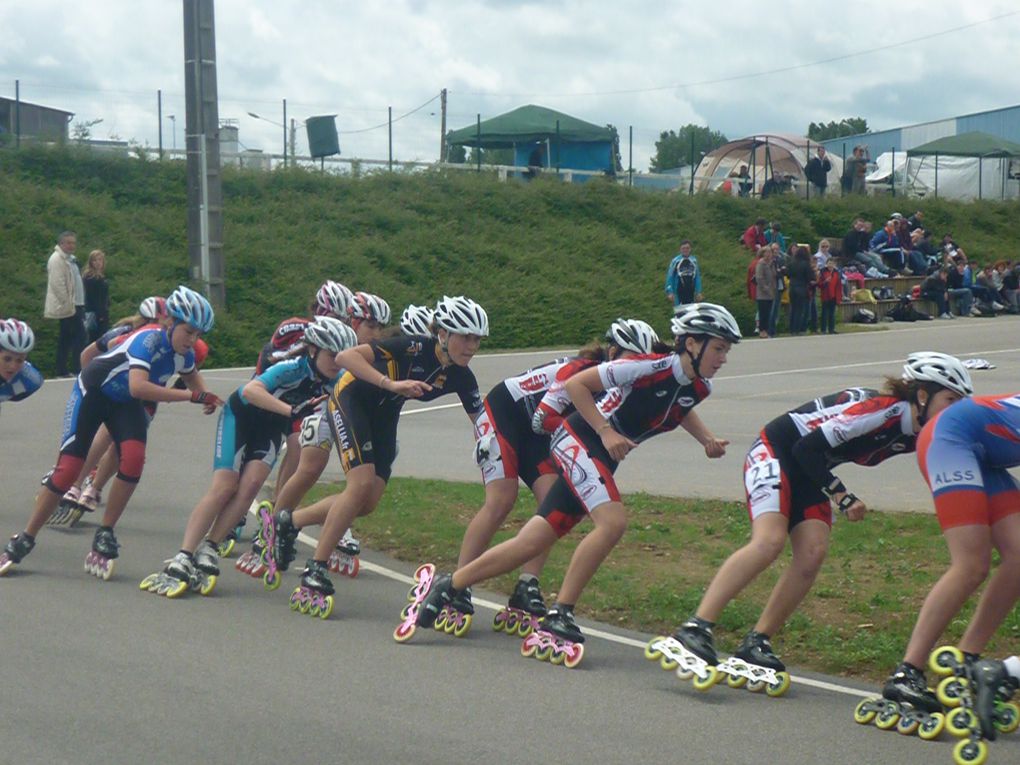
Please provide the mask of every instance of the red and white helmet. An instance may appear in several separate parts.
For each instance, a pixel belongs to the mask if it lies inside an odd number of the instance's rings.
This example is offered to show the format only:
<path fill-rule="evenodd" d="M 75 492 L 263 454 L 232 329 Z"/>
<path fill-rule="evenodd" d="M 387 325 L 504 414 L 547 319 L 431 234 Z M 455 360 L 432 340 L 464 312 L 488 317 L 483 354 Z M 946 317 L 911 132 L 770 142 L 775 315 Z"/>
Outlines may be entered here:
<path fill-rule="evenodd" d="M 142 317 L 154 321 L 163 319 L 167 316 L 166 299 L 159 296 L 151 296 L 146 298 L 140 303 L 138 311 Z"/>
<path fill-rule="evenodd" d="M 15 318 L 0 320 L 0 348 L 15 353 L 26 354 L 34 348 L 35 341 L 34 334 L 28 324 Z"/>
<path fill-rule="evenodd" d="M 378 296 L 368 293 L 359 291 L 354 293 L 349 312 L 351 319 L 364 320 L 373 319 L 383 325 L 389 324 L 392 317 L 391 310 L 387 302 Z"/>
<path fill-rule="evenodd" d="M 487 314 L 481 306 L 471 299 L 461 296 L 452 297 L 444 296 L 437 304 L 435 311 L 434 318 L 436 325 L 455 334 L 485 336 L 489 336 L 489 326 Z"/>
<path fill-rule="evenodd" d="M 328 315 L 345 320 L 348 316 L 353 299 L 353 294 L 346 286 L 328 279 L 319 289 L 316 295 L 316 314 L 321 315 Z"/>

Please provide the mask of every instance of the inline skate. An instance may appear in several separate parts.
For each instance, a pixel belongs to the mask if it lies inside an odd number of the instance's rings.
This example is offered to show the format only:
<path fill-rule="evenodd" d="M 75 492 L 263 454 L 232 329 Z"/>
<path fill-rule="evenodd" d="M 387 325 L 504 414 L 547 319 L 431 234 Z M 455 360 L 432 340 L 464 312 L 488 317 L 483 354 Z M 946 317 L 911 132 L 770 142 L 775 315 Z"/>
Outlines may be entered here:
<path fill-rule="evenodd" d="M 492 628 L 496 631 L 504 631 L 509 635 L 518 635 L 523 638 L 528 636 L 537 628 L 539 621 L 547 612 L 537 578 L 519 579 L 506 607 L 495 615 Z"/>
<path fill-rule="evenodd" d="M 722 676 L 717 669 L 718 661 L 712 632 L 713 624 L 697 617 L 693 617 L 679 627 L 672 637 L 659 636 L 652 639 L 645 647 L 645 656 L 648 660 L 659 662 L 661 668 L 666 671 L 675 671 L 680 680 L 691 680 L 694 687 L 700 691 L 706 691 L 718 682 Z"/>
<path fill-rule="evenodd" d="M 313 559 L 309 559 L 300 580 L 300 584 L 292 593 L 290 599 L 290 606 L 292 610 L 315 617 L 327 619 L 332 612 L 334 604 L 334 588 L 327 574 L 328 570 L 325 563 Z"/>
<path fill-rule="evenodd" d="M 281 572 L 286 571 L 295 556 L 295 544 L 298 533 L 291 520 L 291 510 L 282 510 L 274 516 L 265 506 L 260 506 L 259 515 L 262 526 L 262 540 L 265 545 L 262 556 L 262 561 L 266 567 L 263 577 L 265 589 L 271 591 L 278 588 L 282 580 Z"/>
<path fill-rule="evenodd" d="M 217 551 L 220 557 L 226 558 L 230 556 L 237 544 L 243 538 L 243 531 L 246 525 L 246 517 L 243 517 L 239 523 L 229 532 L 222 542 L 217 545 Z"/>
<path fill-rule="evenodd" d="M 35 538 L 26 532 L 22 532 L 11 537 L 0 556 L 0 576 L 6 575 L 12 567 L 21 562 L 25 556 L 27 556 L 35 546 Z"/>
<path fill-rule="evenodd" d="M 194 556 L 182 550 L 166 562 L 164 569 L 146 577 L 139 584 L 140 589 L 173 599 L 181 596 L 189 589 L 204 596 L 212 593 L 217 580 L 217 576 L 209 576 L 196 566 Z"/>
<path fill-rule="evenodd" d="M 409 594 L 412 604 L 418 604 L 416 626 L 428 628 L 435 624 L 439 616 L 458 594 L 452 584 L 452 574 L 445 574 L 437 577 L 433 577 L 427 590 L 420 592 L 420 584 L 414 587 Z"/>
<path fill-rule="evenodd" d="M 768 696 L 775 697 L 783 695 L 790 687 L 791 679 L 783 662 L 774 654 L 768 635 L 751 630 L 745 637 L 737 651 L 718 666 L 718 671 L 726 676 L 727 685 L 733 688 L 746 687 L 749 691 L 756 692 L 764 691 Z"/>
<path fill-rule="evenodd" d="M 540 621 L 537 629 L 526 637 L 522 643 L 521 654 L 526 657 L 532 657 L 557 665 L 562 664 L 568 668 L 574 668 L 581 662 L 584 652 L 584 637 L 574 620 L 572 610 L 555 604 Z"/>
<path fill-rule="evenodd" d="M 95 576 L 105 581 L 111 579 L 115 566 L 115 561 L 119 556 L 119 543 L 116 538 L 112 527 L 100 526 L 95 533 L 91 550 L 85 558 L 84 567 L 85 572 Z"/>
<path fill-rule="evenodd" d="M 360 569 L 360 542 L 352 534 L 348 528 L 343 537 L 329 558 L 328 567 L 330 571 L 353 578 L 357 576 Z"/>
<path fill-rule="evenodd" d="M 259 511 L 264 505 L 271 517 L 273 510 L 272 502 L 264 501 L 257 504 L 255 511 L 256 523 L 256 528 L 252 536 L 252 545 L 251 549 L 242 554 L 235 563 L 235 569 L 255 578 L 261 578 L 267 569 L 263 559 L 263 554 L 265 547 L 263 526 Z"/>
<path fill-rule="evenodd" d="M 862 700 L 855 708 L 854 719 L 860 724 L 874 723 L 879 729 L 886 730 L 894 728 L 903 735 L 917 735 L 926 741 L 937 738 L 945 726 L 945 716 L 936 694 L 927 687 L 923 671 L 905 662 L 900 664 L 883 686 L 882 697 Z"/>
<path fill-rule="evenodd" d="M 194 553 L 194 558 L 196 567 L 209 578 L 216 578 L 220 575 L 218 550 L 217 545 L 208 539 L 204 539 Z"/>
<path fill-rule="evenodd" d="M 394 629 L 393 637 L 398 642 L 405 642 L 411 638 L 417 629 L 419 610 L 424 599 L 429 592 L 433 582 L 435 571 L 434 564 L 423 564 L 416 569 L 414 576 L 415 583 L 408 596 L 409 602 L 401 611 L 402 622 Z"/>
<path fill-rule="evenodd" d="M 442 608 L 433 625 L 436 631 L 441 631 L 461 638 L 469 631 L 473 619 L 474 609 L 471 597 L 471 590 L 469 586 L 457 592 L 449 603 Z"/>
<path fill-rule="evenodd" d="M 69 524 L 72 515 L 78 508 L 78 503 L 81 495 L 81 491 L 79 487 L 72 485 L 63 495 L 55 511 L 45 523 L 49 526 L 57 526 Z"/>

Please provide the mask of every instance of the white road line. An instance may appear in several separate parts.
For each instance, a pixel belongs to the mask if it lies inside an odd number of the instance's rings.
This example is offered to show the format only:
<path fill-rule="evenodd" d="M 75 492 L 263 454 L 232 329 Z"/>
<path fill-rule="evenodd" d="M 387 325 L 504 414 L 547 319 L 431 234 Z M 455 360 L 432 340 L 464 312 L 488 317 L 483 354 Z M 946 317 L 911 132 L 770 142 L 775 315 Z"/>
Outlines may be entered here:
<path fill-rule="evenodd" d="M 828 682 L 805 677 L 792 676 L 791 680 L 797 684 L 852 696 L 858 698 L 865 698 L 876 694 L 870 693 Z M 584 626 L 585 636 L 597 638 L 622 645 L 643 649 L 648 642 L 613 634 L 590 626 Z M 411 586 L 416 582 L 412 577 L 371 562 L 361 559 L 360 568 L 377 574 L 383 577 Z M 477 607 L 482 607 L 495 613 L 505 608 L 503 604 L 476 597 L 472 602 Z M 298 540 L 315 549 L 319 540 L 304 532 L 299 532 Z"/>

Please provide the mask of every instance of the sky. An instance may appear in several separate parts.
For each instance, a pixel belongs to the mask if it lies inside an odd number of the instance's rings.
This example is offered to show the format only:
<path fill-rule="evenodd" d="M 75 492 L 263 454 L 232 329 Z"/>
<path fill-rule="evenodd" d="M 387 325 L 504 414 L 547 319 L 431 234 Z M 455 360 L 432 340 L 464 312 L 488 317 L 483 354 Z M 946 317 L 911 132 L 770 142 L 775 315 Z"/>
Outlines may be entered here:
<path fill-rule="evenodd" d="M 215 0 L 219 118 L 237 120 L 242 147 L 282 152 L 282 100 L 298 123 L 313 115 L 337 114 L 342 158 L 387 159 L 389 107 L 393 115 L 393 151 L 395 160 L 436 161 L 441 143 L 439 91 L 448 90 L 448 129 L 455 129 L 532 102 L 620 130 L 624 165 L 629 164 L 628 130 L 633 127 L 633 167 L 645 171 L 660 133 L 689 123 L 706 124 L 732 139 L 763 132 L 805 134 L 809 123 L 860 116 L 877 130 L 1020 104 L 1020 73 L 1014 41 L 1020 36 L 1020 2 L 1003 0 L 893 0 L 821 4 L 805 0 L 645 1 L 392 0 L 384 3 L 333 0 Z M 181 0 L 0 0 L 0 95 L 13 98 L 17 79 L 22 100 L 72 111 L 77 122 L 103 121 L 92 128 L 92 135 L 158 146 L 157 90 L 163 91 L 164 147 L 184 147 L 183 17 Z M 304 130 L 298 129 L 297 151 L 307 153 Z"/>

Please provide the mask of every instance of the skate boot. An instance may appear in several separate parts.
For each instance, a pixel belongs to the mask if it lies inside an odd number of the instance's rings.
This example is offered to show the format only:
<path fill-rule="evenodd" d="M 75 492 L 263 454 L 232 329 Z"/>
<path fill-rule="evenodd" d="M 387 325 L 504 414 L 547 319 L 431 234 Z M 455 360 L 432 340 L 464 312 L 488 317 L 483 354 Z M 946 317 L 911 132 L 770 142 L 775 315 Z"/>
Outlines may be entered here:
<path fill-rule="evenodd" d="M 35 545 L 35 538 L 26 532 L 22 532 L 11 537 L 0 556 L 0 576 L 6 575 L 11 568 L 22 561 L 25 556 L 29 554 Z"/>
<path fill-rule="evenodd" d="M 509 635 L 518 635 L 523 638 L 527 636 L 536 629 L 540 618 L 546 615 L 547 609 L 541 594 L 539 583 L 535 577 L 530 579 L 519 579 L 506 607 L 495 615 L 492 628 L 496 631 L 504 631 Z"/>
<path fill-rule="evenodd" d="M 216 577 L 207 577 L 201 570 L 196 567 L 194 556 L 182 550 L 166 563 L 164 569 L 148 576 L 140 582 L 140 589 L 171 598 L 177 598 L 189 589 L 196 591 L 203 595 L 208 595 L 214 588 L 216 581 Z"/>
<path fill-rule="evenodd" d="M 1009 701 L 1018 685 L 1017 680 L 1009 674 L 1003 662 L 996 660 L 980 660 L 971 664 L 969 676 L 970 682 L 964 694 L 962 708 L 970 710 L 977 719 L 977 724 L 972 726 L 972 733 L 978 734 L 991 742 L 997 739 L 998 734 L 1012 732 L 1020 725 L 1020 710 L 1017 705 Z M 956 722 L 957 709 L 950 713 L 947 725 Z"/>
<path fill-rule="evenodd" d="M 878 728 L 885 730 L 895 728 L 904 735 L 916 734 L 927 741 L 936 738 L 945 727 L 945 716 L 936 694 L 927 687 L 923 672 L 914 665 L 905 662 L 900 664 L 884 685 L 881 698 L 862 700 L 855 709 L 854 718 L 857 723 L 867 724 L 873 721 Z"/>
<path fill-rule="evenodd" d="M 272 516 L 272 503 L 268 502 L 253 503 L 256 521 L 256 527 L 252 535 L 252 545 L 250 549 L 239 557 L 235 564 L 235 569 L 255 578 L 261 578 L 265 572 L 266 568 L 263 558 L 265 547 L 262 521 L 258 511 L 264 504 L 267 508 L 268 512 Z"/>
<path fill-rule="evenodd" d="M 360 568 L 360 542 L 352 534 L 349 528 L 329 558 L 328 567 L 330 571 L 353 578 L 357 576 Z"/>
<path fill-rule="evenodd" d="M 784 664 L 774 653 L 768 635 L 753 630 L 747 634 L 738 650 L 729 658 L 718 666 L 719 671 L 725 675 L 729 686 L 735 688 L 745 687 L 752 692 L 765 691 L 767 695 L 774 697 L 782 696 L 790 687 L 790 676 Z"/>
<path fill-rule="evenodd" d="M 694 616 L 678 628 L 672 637 L 659 636 L 652 639 L 645 647 L 645 657 L 651 661 L 657 661 L 664 671 L 675 671 L 680 680 L 691 680 L 695 688 L 700 691 L 707 691 L 722 677 L 717 670 L 718 660 L 712 630 L 714 624 Z"/>
<path fill-rule="evenodd" d="M 220 570 L 218 565 L 219 559 L 217 545 L 207 538 L 200 543 L 194 554 L 196 568 L 207 576 L 214 579 L 220 575 Z"/>
<path fill-rule="evenodd" d="M 445 574 L 433 578 L 430 587 L 419 600 L 417 593 L 419 588 L 415 587 L 412 591 L 420 604 L 417 614 L 417 626 L 428 628 L 433 626 L 442 612 L 452 601 L 459 592 L 452 587 L 452 575 Z"/>
<path fill-rule="evenodd" d="M 259 515 L 262 526 L 262 536 L 265 547 L 262 558 L 266 568 L 263 578 L 265 589 L 270 591 L 278 588 L 282 580 L 281 572 L 286 571 L 295 556 L 295 547 L 298 531 L 293 525 L 291 511 L 284 509 L 273 515 L 265 505 L 259 507 Z"/>
<path fill-rule="evenodd" d="M 576 623 L 571 609 L 555 604 L 540 621 L 538 628 L 524 639 L 521 648 L 522 656 L 532 657 L 558 665 L 562 664 L 568 668 L 575 668 L 583 658 L 585 638 Z"/>
<path fill-rule="evenodd" d="M 100 526 L 95 533 L 91 551 L 86 556 L 84 566 L 85 571 L 105 581 L 111 577 L 115 567 L 115 560 L 119 555 L 119 543 L 114 534 L 112 527 L 106 526 Z"/>
<path fill-rule="evenodd" d="M 290 606 L 292 610 L 315 617 L 327 619 L 332 612 L 334 604 L 334 588 L 327 574 L 327 568 L 325 562 L 309 559 L 301 578 L 301 583 L 293 592 L 290 598 Z"/>
<path fill-rule="evenodd" d="M 429 592 L 434 580 L 435 568 L 432 564 L 422 564 L 415 572 L 414 576 L 415 584 L 408 596 L 408 603 L 401 612 L 402 621 L 395 629 L 393 635 L 396 642 L 404 642 L 410 639 L 417 630 L 419 611 L 424 599 Z"/>
<path fill-rule="evenodd" d="M 474 609 L 471 597 L 471 589 L 469 587 L 459 591 L 447 605 L 442 608 L 433 626 L 436 631 L 442 631 L 448 634 L 452 634 L 457 637 L 463 637 L 469 630 L 473 619 Z"/>
<path fill-rule="evenodd" d="M 49 526 L 55 526 L 64 525 L 68 523 L 73 513 L 77 509 L 81 491 L 77 486 L 72 485 L 62 497 L 55 511 L 45 523 Z"/>

